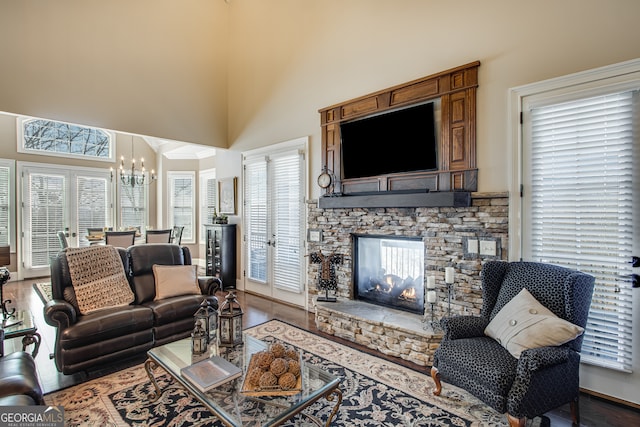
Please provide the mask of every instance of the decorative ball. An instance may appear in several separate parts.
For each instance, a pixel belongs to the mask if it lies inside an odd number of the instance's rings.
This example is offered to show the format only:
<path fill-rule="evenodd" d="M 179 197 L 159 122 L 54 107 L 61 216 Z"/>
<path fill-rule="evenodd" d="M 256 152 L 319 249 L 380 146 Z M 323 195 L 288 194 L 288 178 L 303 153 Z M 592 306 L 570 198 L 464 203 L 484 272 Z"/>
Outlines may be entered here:
<path fill-rule="evenodd" d="M 278 385 L 284 390 L 288 390 L 294 388 L 297 384 L 297 379 L 295 375 L 291 373 L 288 372 L 284 374 L 278 379 Z"/>
<path fill-rule="evenodd" d="M 274 358 L 273 354 L 271 352 L 267 351 L 261 351 L 261 352 L 255 354 L 256 360 L 256 362 L 258 366 L 265 369 L 269 369 L 272 362 L 273 362 Z"/>
<path fill-rule="evenodd" d="M 288 372 L 296 376 L 297 378 L 300 374 L 300 365 L 298 361 L 292 359 L 288 361 Z"/>
<path fill-rule="evenodd" d="M 288 363 L 285 359 L 281 358 L 275 358 L 271 364 L 270 366 L 270 370 L 274 375 L 278 377 L 288 371 Z"/>
<path fill-rule="evenodd" d="M 257 386 L 259 385 L 259 382 L 261 377 L 264 372 L 260 367 L 255 367 L 251 369 L 250 369 L 247 375 L 246 379 L 250 385 Z"/>
<path fill-rule="evenodd" d="M 270 387 L 274 386 L 278 383 L 278 379 L 274 374 L 269 371 L 265 371 L 261 376 L 259 382 L 259 386 L 262 387 Z"/>
<path fill-rule="evenodd" d="M 283 344 L 279 342 L 274 342 L 270 347 L 270 351 L 271 351 L 275 358 L 281 358 L 284 356 L 286 348 Z"/>
<path fill-rule="evenodd" d="M 297 351 L 295 349 L 291 348 L 287 348 L 285 352 L 285 357 L 289 359 L 297 360 L 299 359 L 299 355 Z"/>

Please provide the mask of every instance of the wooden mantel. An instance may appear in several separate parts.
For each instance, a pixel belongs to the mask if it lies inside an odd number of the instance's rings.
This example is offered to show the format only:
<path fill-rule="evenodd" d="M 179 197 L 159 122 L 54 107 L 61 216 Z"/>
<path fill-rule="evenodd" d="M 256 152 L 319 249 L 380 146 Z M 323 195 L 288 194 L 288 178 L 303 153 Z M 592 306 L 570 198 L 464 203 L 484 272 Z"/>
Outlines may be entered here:
<path fill-rule="evenodd" d="M 427 190 L 438 193 L 463 191 L 469 192 L 477 190 L 476 141 L 476 92 L 478 85 L 478 70 L 480 62 L 476 61 L 471 63 L 318 110 L 321 116 L 322 138 L 322 167 L 332 171 L 337 181 L 333 189 L 333 193 L 346 194 L 355 194 L 365 192 L 381 192 L 415 190 L 419 192 Z M 440 140 L 438 144 L 438 171 L 403 173 L 356 179 L 341 179 L 341 146 L 340 123 L 393 109 L 426 102 L 432 100 L 440 100 L 441 114 Z M 393 141 L 389 141 L 389 149 L 393 149 Z"/>

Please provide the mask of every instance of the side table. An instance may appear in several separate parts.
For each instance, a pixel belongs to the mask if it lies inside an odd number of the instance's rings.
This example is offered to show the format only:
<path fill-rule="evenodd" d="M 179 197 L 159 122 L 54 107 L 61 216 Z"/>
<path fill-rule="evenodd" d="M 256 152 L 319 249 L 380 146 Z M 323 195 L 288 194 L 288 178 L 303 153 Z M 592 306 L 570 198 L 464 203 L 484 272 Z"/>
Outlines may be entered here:
<path fill-rule="evenodd" d="M 22 337 L 22 350 L 26 351 L 27 346 L 34 344 L 32 355 L 34 358 L 38 353 L 41 340 L 41 336 L 37 331 L 32 314 L 27 310 L 16 310 L 14 314 L 8 318 L 2 320 L 2 324 L 5 334 L 5 340 L 12 338 Z M 17 324 L 10 324 L 17 321 Z"/>

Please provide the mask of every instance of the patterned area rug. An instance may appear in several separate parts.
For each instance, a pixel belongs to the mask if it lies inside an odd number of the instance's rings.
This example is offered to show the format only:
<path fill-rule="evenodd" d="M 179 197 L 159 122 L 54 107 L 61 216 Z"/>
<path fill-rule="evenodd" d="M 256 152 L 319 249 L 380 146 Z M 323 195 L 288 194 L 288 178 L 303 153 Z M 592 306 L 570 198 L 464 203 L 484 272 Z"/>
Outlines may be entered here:
<path fill-rule="evenodd" d="M 33 283 L 33 286 L 36 292 L 43 302 L 45 305 L 49 300 L 53 299 L 51 287 L 51 282 L 39 282 L 37 283 Z"/>
<path fill-rule="evenodd" d="M 429 376 L 339 344 L 279 321 L 273 320 L 245 331 L 260 340 L 271 341 L 276 338 L 300 348 L 305 360 L 320 365 L 333 374 L 345 377 L 341 385 L 343 400 L 333 426 L 507 426 L 505 415 L 497 413 L 461 389 L 445 384 L 441 397 L 432 396 L 433 382 Z M 164 393 L 158 401 L 151 404 L 147 398 L 152 388 L 142 364 L 63 390 L 45 395 L 47 405 L 62 405 L 65 410 L 65 426 L 104 425 L 187 426 L 222 425 L 196 400 L 166 374 L 160 370 L 155 374 Z M 321 399 L 306 410 L 316 414 L 327 413 L 326 408 L 332 405 Z M 283 425 L 290 427 L 312 425 L 305 417 L 298 416 Z"/>

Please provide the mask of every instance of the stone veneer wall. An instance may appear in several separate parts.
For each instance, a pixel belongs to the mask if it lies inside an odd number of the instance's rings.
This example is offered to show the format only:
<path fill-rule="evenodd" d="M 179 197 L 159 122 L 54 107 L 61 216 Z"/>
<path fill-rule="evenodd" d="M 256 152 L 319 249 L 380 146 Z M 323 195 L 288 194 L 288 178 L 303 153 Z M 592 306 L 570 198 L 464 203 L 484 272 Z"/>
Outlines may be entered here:
<path fill-rule="evenodd" d="M 337 284 L 336 296 L 340 299 L 352 299 L 352 234 L 392 235 L 414 237 L 422 237 L 425 243 L 425 276 L 435 275 L 438 301 L 434 308 L 436 319 L 447 313 L 447 295 L 444 280 L 444 268 L 449 265 L 455 268 L 454 294 L 451 303 L 451 314 L 479 314 L 482 305 L 480 273 L 483 261 L 494 259 L 508 260 L 508 209 L 509 201 L 507 193 L 472 193 L 472 206 L 461 208 L 444 207 L 436 208 L 359 208 L 319 209 L 316 200 L 308 202 L 308 229 L 322 231 L 322 242 L 308 242 L 308 253 L 321 252 L 325 255 L 334 254 L 343 254 L 343 263 L 336 266 Z M 495 257 L 465 253 L 467 238 L 496 240 L 497 253 Z M 309 307 L 314 307 L 318 292 L 319 264 L 308 263 Z"/>

